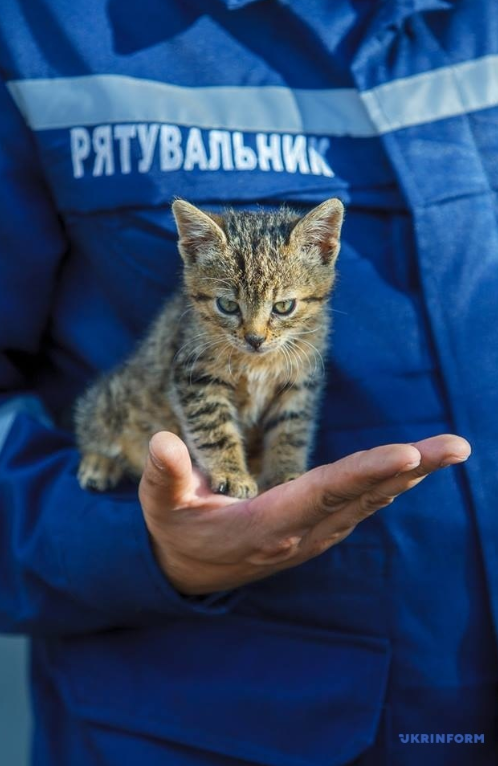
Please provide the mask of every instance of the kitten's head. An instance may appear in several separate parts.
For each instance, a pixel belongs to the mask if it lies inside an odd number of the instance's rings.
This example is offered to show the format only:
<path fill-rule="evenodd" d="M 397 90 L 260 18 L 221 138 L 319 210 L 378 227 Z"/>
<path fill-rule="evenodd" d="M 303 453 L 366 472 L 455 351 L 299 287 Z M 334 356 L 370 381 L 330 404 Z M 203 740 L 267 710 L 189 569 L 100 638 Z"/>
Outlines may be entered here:
<path fill-rule="evenodd" d="M 260 354 L 281 348 L 301 334 L 311 331 L 320 323 L 335 278 L 335 265 L 340 245 L 339 237 L 343 218 L 343 204 L 336 198 L 323 202 L 303 217 L 286 207 L 270 212 L 238 212 L 230 209 L 219 215 L 204 212 L 184 200 L 175 200 L 173 210 L 179 234 L 179 249 L 185 264 L 184 280 L 187 293 L 195 306 L 198 317 L 214 340 L 223 338 L 241 351 Z"/>

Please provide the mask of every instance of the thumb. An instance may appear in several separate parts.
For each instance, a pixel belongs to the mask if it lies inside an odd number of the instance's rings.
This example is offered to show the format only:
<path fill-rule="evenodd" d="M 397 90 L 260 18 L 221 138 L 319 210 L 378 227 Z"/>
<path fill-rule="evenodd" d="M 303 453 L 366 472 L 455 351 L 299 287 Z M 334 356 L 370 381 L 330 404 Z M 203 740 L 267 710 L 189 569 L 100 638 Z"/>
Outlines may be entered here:
<path fill-rule="evenodd" d="M 172 433 L 164 431 L 155 434 L 149 444 L 149 451 L 139 490 L 140 502 L 152 510 L 151 503 L 156 510 L 179 507 L 184 504 L 187 497 L 191 495 L 193 488 L 192 466 L 187 447 L 181 439 Z"/>

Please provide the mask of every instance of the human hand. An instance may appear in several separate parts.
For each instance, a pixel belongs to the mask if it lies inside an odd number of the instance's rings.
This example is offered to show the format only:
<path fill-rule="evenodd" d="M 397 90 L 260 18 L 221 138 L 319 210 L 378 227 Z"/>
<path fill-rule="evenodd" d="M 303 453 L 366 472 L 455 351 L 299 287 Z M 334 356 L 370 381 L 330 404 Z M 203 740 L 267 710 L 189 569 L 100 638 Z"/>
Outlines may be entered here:
<path fill-rule="evenodd" d="M 240 500 L 212 493 L 205 478 L 192 466 L 186 445 L 176 436 L 167 432 L 159 432 L 152 438 L 147 462 L 139 489 L 139 496 L 157 560 L 172 584 L 184 595 L 198 595 L 229 589 L 264 578 L 281 570 L 292 567 L 320 554 L 349 535 L 359 523 L 440 468 L 465 461 L 470 453 L 470 444 L 460 436 L 441 435 L 412 444 L 392 444 L 353 454 L 334 463 L 318 467 L 295 480 L 272 489 L 250 500 Z"/>

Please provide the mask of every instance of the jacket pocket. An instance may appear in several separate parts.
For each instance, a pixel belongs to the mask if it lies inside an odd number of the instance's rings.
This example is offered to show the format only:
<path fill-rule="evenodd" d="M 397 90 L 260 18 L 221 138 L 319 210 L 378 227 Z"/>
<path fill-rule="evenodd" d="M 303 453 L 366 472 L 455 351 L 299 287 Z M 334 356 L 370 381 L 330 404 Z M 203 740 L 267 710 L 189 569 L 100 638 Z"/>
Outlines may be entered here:
<path fill-rule="evenodd" d="M 269 766 L 339 766 L 350 762 L 374 743 L 383 702 L 389 662 L 389 643 L 383 639 L 330 632 L 232 615 L 210 619 L 192 619 L 170 622 L 166 628 L 142 631 L 123 630 L 57 642 L 52 651 L 53 670 L 66 703 L 74 716 L 90 725 L 105 726 L 114 738 L 118 732 L 173 742 Z"/>

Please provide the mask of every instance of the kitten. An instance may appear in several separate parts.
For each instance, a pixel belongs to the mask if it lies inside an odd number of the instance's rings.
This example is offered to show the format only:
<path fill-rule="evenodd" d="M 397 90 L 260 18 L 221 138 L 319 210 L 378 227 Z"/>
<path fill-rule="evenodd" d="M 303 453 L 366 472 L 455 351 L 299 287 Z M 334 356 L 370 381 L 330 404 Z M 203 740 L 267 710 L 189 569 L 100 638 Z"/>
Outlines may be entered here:
<path fill-rule="evenodd" d="M 148 334 L 128 361 L 92 386 L 77 403 L 75 417 L 77 441 L 82 454 L 78 476 L 81 487 L 102 490 L 112 487 L 126 474 L 141 476 L 151 435 L 160 430 L 169 430 L 183 437 L 197 466 L 207 475 L 212 491 L 242 498 L 294 478 L 305 472 L 313 435 L 322 380 L 322 358 L 329 326 L 327 302 L 334 281 L 344 207 L 338 199 L 329 199 L 302 217 L 285 206 L 273 212 L 239 212 L 229 209 L 222 215 L 207 213 L 182 200 L 174 201 L 173 210 L 179 234 L 179 249 L 184 262 L 184 287 L 168 300 Z"/>

